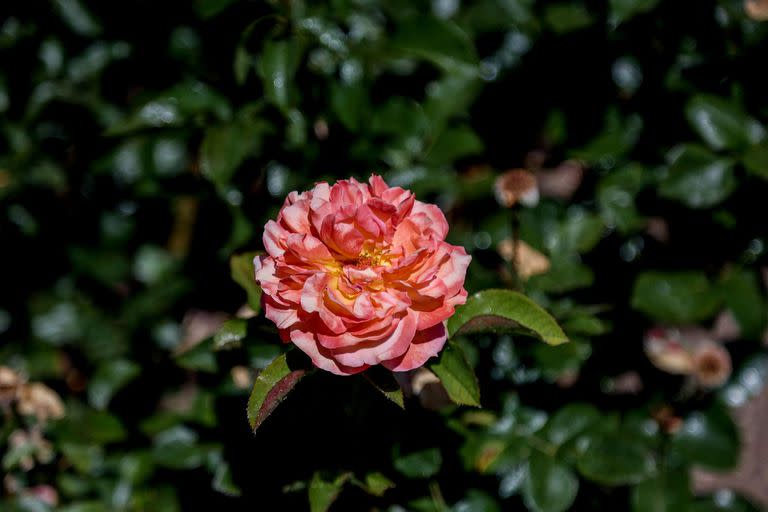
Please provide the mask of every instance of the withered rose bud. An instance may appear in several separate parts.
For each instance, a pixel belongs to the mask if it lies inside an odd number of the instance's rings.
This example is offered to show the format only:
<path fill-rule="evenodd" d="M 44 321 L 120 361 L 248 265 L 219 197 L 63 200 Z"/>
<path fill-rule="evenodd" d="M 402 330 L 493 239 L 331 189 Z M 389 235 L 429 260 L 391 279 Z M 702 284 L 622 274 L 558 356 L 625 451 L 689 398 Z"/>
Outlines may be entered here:
<path fill-rule="evenodd" d="M 64 406 L 58 394 L 47 386 L 41 383 L 31 383 L 22 386 L 19 391 L 17 405 L 17 409 L 20 415 L 36 416 L 39 422 L 44 422 L 50 419 L 58 419 L 63 417 L 65 413 Z"/>
<path fill-rule="evenodd" d="M 565 200 L 571 199 L 582 182 L 584 174 L 584 167 L 579 161 L 573 160 L 567 160 L 556 167 L 552 169 L 546 169 L 536 173 L 536 177 L 541 195 L 545 197 L 550 197 Z"/>
<path fill-rule="evenodd" d="M 714 342 L 705 342 L 696 347 L 693 354 L 694 376 L 699 383 L 704 387 L 709 388 L 716 388 L 724 384 L 730 376 L 732 372 L 732 364 L 730 356 L 727 350 L 719 344 Z"/>
<path fill-rule="evenodd" d="M 768 0 L 745 0 L 744 7 L 745 11 L 748 16 L 754 20 L 761 21 L 768 21 Z"/>
<path fill-rule="evenodd" d="M 504 239 L 499 244 L 497 249 L 502 258 L 507 261 L 512 261 L 513 257 L 513 252 L 515 252 L 514 259 L 515 268 L 520 278 L 525 280 L 533 276 L 545 273 L 550 269 L 550 261 L 546 256 L 530 246 L 522 240 L 518 240 L 516 244 L 510 239 Z"/>
<path fill-rule="evenodd" d="M 525 206 L 533 207 L 539 202 L 539 192 L 535 176 L 527 170 L 523 169 L 514 169 L 501 174 L 496 180 L 494 186 L 494 193 L 497 200 L 502 206 L 509 208 L 519 203 Z"/>
<path fill-rule="evenodd" d="M 668 434 L 673 434 L 680 430 L 683 424 L 683 420 L 677 415 L 671 407 L 667 406 L 664 406 L 652 412 L 652 416 L 659 426 L 662 431 Z"/>
<path fill-rule="evenodd" d="M 4 366 L 0 366 L 0 403 L 8 403 L 15 399 L 18 391 L 18 389 L 22 382 L 21 377 L 12 369 Z"/>
<path fill-rule="evenodd" d="M 236 388 L 241 389 L 248 389 L 252 387 L 253 381 L 251 371 L 247 367 L 243 366 L 235 366 L 230 371 L 233 382 Z"/>
<path fill-rule="evenodd" d="M 648 331 L 644 340 L 644 350 L 651 363 L 659 369 L 671 374 L 685 375 L 690 374 L 693 370 L 693 360 L 692 355 L 685 347 L 677 332 L 671 329 L 655 328 Z"/>

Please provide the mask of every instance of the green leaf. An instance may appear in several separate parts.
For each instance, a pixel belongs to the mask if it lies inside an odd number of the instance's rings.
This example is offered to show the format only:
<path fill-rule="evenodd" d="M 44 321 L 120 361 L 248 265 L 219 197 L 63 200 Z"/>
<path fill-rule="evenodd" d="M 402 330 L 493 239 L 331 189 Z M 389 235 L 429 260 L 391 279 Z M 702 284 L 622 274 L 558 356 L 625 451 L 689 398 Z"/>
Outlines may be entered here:
<path fill-rule="evenodd" d="M 657 5 L 660 0 L 610 0 L 610 20 L 612 25 L 616 26 L 626 21 L 639 14 L 653 10 Z"/>
<path fill-rule="evenodd" d="M 397 452 L 393 462 L 396 470 L 408 478 L 428 478 L 438 473 L 442 464 L 442 456 L 439 448 L 430 448 L 402 455 Z"/>
<path fill-rule="evenodd" d="M 381 496 L 388 490 L 394 487 L 396 485 L 392 481 L 381 473 L 377 472 L 367 473 L 363 482 L 363 488 L 366 492 L 375 496 Z"/>
<path fill-rule="evenodd" d="M 582 4 L 571 3 L 567 4 L 553 4 L 547 5 L 544 14 L 544 18 L 548 26 L 557 34 L 562 34 L 582 29 L 589 26 L 593 23 L 593 19 L 588 9 Z"/>
<path fill-rule="evenodd" d="M 261 306 L 261 296 L 262 292 L 255 280 L 255 274 L 254 259 L 262 253 L 258 252 L 248 252 L 235 255 L 230 258 L 230 272 L 232 279 L 246 291 L 247 295 L 248 304 L 257 314 L 260 310 Z"/>
<path fill-rule="evenodd" d="M 663 197 L 679 201 L 692 208 L 706 208 L 716 205 L 728 197 L 735 189 L 737 184 L 733 173 L 734 161 L 728 158 L 719 157 L 702 147 L 693 145 L 685 145 L 673 149 L 668 155 L 669 163 L 668 173 L 659 185 L 659 194 Z"/>
<path fill-rule="evenodd" d="M 731 269 L 725 273 L 718 285 L 726 306 L 734 315 L 741 329 L 743 339 L 759 339 L 763 331 L 768 313 L 768 309 L 756 274 L 746 269 Z"/>
<path fill-rule="evenodd" d="M 768 179 L 768 144 L 763 143 L 751 146 L 747 149 L 743 155 L 742 160 L 744 167 L 751 173 L 764 179 Z"/>
<path fill-rule="evenodd" d="M 529 460 L 528 473 L 522 488 L 522 497 L 527 508 L 534 512 L 561 512 L 566 510 L 572 505 L 578 491 L 579 485 L 578 479 L 568 467 L 559 463 L 552 457 L 537 451 L 533 451 Z"/>
<path fill-rule="evenodd" d="M 240 346 L 242 341 L 247 336 L 247 322 L 245 319 L 235 318 L 226 321 L 216 333 L 213 339 L 213 346 L 214 350 L 228 350 Z"/>
<path fill-rule="evenodd" d="M 462 125 L 458 127 L 448 129 L 442 132 L 430 149 L 426 157 L 427 163 L 433 165 L 448 165 L 461 158 L 481 153 L 484 148 L 483 142 L 473 130 L 467 126 Z"/>
<path fill-rule="evenodd" d="M 88 395 L 89 401 L 94 408 L 102 410 L 106 408 L 115 393 L 121 389 L 139 375 L 141 370 L 137 364 L 127 360 L 116 360 L 106 362 L 99 367 L 94 374 L 88 386 Z"/>
<path fill-rule="evenodd" d="M 79 0 L 54 0 L 54 4 L 58 13 L 68 26 L 77 34 L 88 37 L 95 37 L 101 33 L 102 28 L 93 16 L 83 5 Z"/>
<path fill-rule="evenodd" d="M 231 470 L 229 464 L 220 460 L 216 466 L 212 483 L 212 488 L 217 491 L 228 496 L 237 497 L 242 495 L 241 489 L 234 483 Z"/>
<path fill-rule="evenodd" d="M 688 476 L 686 471 L 661 472 L 656 476 L 642 482 L 633 488 L 631 499 L 633 512 L 676 512 L 682 510 L 689 510 L 691 496 L 688 487 Z"/>
<path fill-rule="evenodd" d="M 404 403 L 403 392 L 393 374 L 382 367 L 375 366 L 368 369 L 363 375 L 367 381 L 371 383 L 374 387 L 388 399 L 404 410 Z"/>
<path fill-rule="evenodd" d="M 602 218 L 608 226 L 615 226 L 620 232 L 624 234 L 641 229 L 644 223 L 636 208 L 635 199 L 645 184 L 644 171 L 643 167 L 638 164 L 631 164 L 609 173 L 600 179 L 597 188 L 597 200 Z"/>
<path fill-rule="evenodd" d="M 642 440 L 633 436 L 628 432 L 604 432 L 598 431 L 591 435 L 586 450 L 578 460 L 578 468 L 582 475 L 589 479 L 602 484 L 612 486 L 616 485 L 635 484 L 646 478 L 655 471 L 655 460 Z"/>
<path fill-rule="evenodd" d="M 697 95 L 690 100 L 686 108 L 686 115 L 690 124 L 713 150 L 732 149 L 744 149 L 750 145 L 761 141 L 765 136 L 765 129 L 756 121 L 750 117 L 740 108 L 730 101 L 710 95 Z"/>
<path fill-rule="evenodd" d="M 216 185 L 221 193 L 230 183 L 235 173 L 245 159 L 259 148 L 262 134 L 265 130 L 264 124 L 260 122 L 250 122 L 242 120 L 211 127 L 207 129 L 200 149 L 200 164 L 203 175 Z"/>
<path fill-rule="evenodd" d="M 276 358 L 272 363 L 259 373 L 257 377 L 247 405 L 247 413 L 251 429 L 255 432 L 264 421 L 286 397 L 289 393 L 308 372 L 297 351 L 291 351 Z"/>
<path fill-rule="evenodd" d="M 351 473 L 343 473 L 331 481 L 326 481 L 316 472 L 313 476 L 308 489 L 310 512 L 326 512 L 339 495 L 344 485 L 351 477 Z"/>
<path fill-rule="evenodd" d="M 602 417 L 599 411 L 593 406 L 589 404 L 573 403 L 565 406 L 559 410 L 551 417 L 544 430 L 546 437 L 554 444 L 558 446 L 572 439 L 583 432 L 592 425 L 600 421 Z"/>
<path fill-rule="evenodd" d="M 457 73 L 461 75 L 473 75 L 478 61 L 473 42 L 459 26 L 452 22 L 425 16 L 416 18 L 401 25 L 392 37 L 391 43 L 394 48 L 415 55 L 431 62 L 440 67 L 449 73 Z"/>
<path fill-rule="evenodd" d="M 670 323 L 695 323 L 709 318 L 719 307 L 721 300 L 715 289 L 705 275 L 697 272 L 651 272 L 643 272 L 636 278 L 631 300 L 632 307 L 658 321 Z"/>
<path fill-rule="evenodd" d="M 460 345 L 453 340 L 449 340 L 444 347 L 437 361 L 428 363 L 428 367 L 440 380 L 452 401 L 458 404 L 480 407 L 480 391 L 478 382 L 473 369 L 469 363 Z"/>
<path fill-rule="evenodd" d="M 695 412 L 688 416 L 680 429 L 672 438 L 669 449 L 688 463 L 702 466 L 709 469 L 718 470 L 729 470 L 738 462 L 740 442 L 738 432 L 728 412 L 723 406 L 716 404 L 708 410 L 701 412 Z"/>
<path fill-rule="evenodd" d="M 456 312 L 448 321 L 448 330 L 450 335 L 454 337 L 458 333 L 483 332 L 497 328 L 512 325 L 523 329 L 538 337 L 550 345 L 556 345 L 567 342 L 567 338 L 558 324 L 544 309 L 527 297 L 517 292 L 509 290 L 493 289 L 476 293 L 467 300 L 466 304 L 457 308 Z"/>
<path fill-rule="evenodd" d="M 237 1 L 235 0 L 195 0 L 195 8 L 200 17 L 206 19 L 214 16 L 218 14 Z"/>
<path fill-rule="evenodd" d="M 300 50 L 295 40 L 284 40 L 282 41 L 268 41 L 264 44 L 262 52 L 257 61 L 257 70 L 262 80 L 265 96 L 285 113 L 293 106 L 297 98 L 297 93 L 294 83 L 294 76 L 298 68 L 300 57 Z"/>

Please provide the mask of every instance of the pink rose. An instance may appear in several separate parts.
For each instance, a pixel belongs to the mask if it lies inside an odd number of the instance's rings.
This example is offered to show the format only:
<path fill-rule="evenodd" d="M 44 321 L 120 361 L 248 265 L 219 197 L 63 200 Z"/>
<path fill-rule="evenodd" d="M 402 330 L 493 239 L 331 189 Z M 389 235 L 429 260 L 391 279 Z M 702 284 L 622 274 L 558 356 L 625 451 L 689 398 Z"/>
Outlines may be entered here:
<path fill-rule="evenodd" d="M 453 314 L 455 306 L 465 303 L 467 294 L 463 286 L 470 257 L 463 248 L 444 242 L 449 226 L 438 206 L 417 201 L 412 193 L 398 187 L 389 187 L 380 176 L 373 175 L 367 185 L 352 179 L 340 181 L 333 185 L 319 183 L 309 192 L 289 194 L 276 220 L 266 223 L 263 241 L 268 255 L 255 258 L 256 279 L 262 288 L 266 317 L 275 323 L 284 342 L 291 341 L 310 357 L 316 366 L 339 375 L 356 374 L 378 363 L 393 371 L 406 371 L 420 366 L 441 350 L 448 336 L 443 321 Z"/>

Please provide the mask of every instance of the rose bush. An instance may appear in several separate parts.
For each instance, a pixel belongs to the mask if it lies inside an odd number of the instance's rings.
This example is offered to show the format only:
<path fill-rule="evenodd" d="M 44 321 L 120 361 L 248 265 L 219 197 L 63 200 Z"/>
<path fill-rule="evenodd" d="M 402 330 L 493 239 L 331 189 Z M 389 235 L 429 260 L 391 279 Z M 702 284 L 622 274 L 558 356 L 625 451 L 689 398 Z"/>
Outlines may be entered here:
<path fill-rule="evenodd" d="M 467 293 L 463 285 L 470 257 L 463 248 L 445 242 L 448 226 L 445 216 L 437 206 L 416 200 L 414 194 L 399 187 L 389 187 L 380 176 L 372 175 L 367 185 L 352 178 L 330 185 L 324 182 L 304 193 L 290 192 L 275 222 L 271 219 L 265 226 L 263 241 L 268 255 L 255 258 L 256 278 L 263 290 L 266 316 L 276 324 L 283 340 L 292 342 L 308 355 L 319 368 L 341 375 L 355 374 L 380 363 L 392 371 L 405 371 L 421 366 L 444 346 L 447 335 L 443 322 L 454 312 L 454 307 L 465 302 Z"/>

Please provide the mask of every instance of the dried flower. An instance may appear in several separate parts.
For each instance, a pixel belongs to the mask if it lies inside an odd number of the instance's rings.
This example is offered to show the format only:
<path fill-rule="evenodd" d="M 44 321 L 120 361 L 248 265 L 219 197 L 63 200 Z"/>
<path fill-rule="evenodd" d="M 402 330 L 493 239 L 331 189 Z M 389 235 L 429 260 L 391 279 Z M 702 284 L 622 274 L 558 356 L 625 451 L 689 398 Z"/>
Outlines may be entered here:
<path fill-rule="evenodd" d="M 703 342 L 696 347 L 693 353 L 694 378 L 704 387 L 709 388 L 715 388 L 720 386 L 725 383 L 730 376 L 732 371 L 732 365 L 729 353 L 720 345 L 714 342 Z"/>
<path fill-rule="evenodd" d="M 745 0 L 744 4 L 744 8 L 747 15 L 754 20 L 761 21 L 768 21 L 768 0 Z"/>
<path fill-rule="evenodd" d="M 22 386 L 19 391 L 18 397 L 17 410 L 21 415 L 36 416 L 39 422 L 43 423 L 50 419 L 57 419 L 62 418 L 65 414 L 64 406 L 58 394 L 50 388 L 42 383 L 33 382 Z"/>
<path fill-rule="evenodd" d="M 12 369 L 4 366 L 0 366 L 0 403 L 8 403 L 15 399 L 18 392 L 18 388 L 22 383 L 21 377 Z"/>
<path fill-rule="evenodd" d="M 581 162 L 574 160 L 567 160 L 556 167 L 552 169 L 546 169 L 536 173 L 537 184 L 542 196 L 555 198 L 565 200 L 569 200 L 576 192 L 583 181 L 584 171 L 584 167 Z"/>
<path fill-rule="evenodd" d="M 513 251 L 516 252 L 514 258 L 515 268 L 520 278 L 525 280 L 533 276 L 545 273 L 550 269 L 550 261 L 546 256 L 535 249 L 522 240 L 518 240 L 516 244 L 510 239 L 504 239 L 498 245 L 497 250 L 504 260 L 511 261 L 513 257 Z"/>
<path fill-rule="evenodd" d="M 510 208 L 518 203 L 531 207 L 535 206 L 539 200 L 539 192 L 535 176 L 527 170 L 523 169 L 514 169 L 501 174 L 496 180 L 494 186 L 494 193 L 497 200 L 501 205 Z"/>

